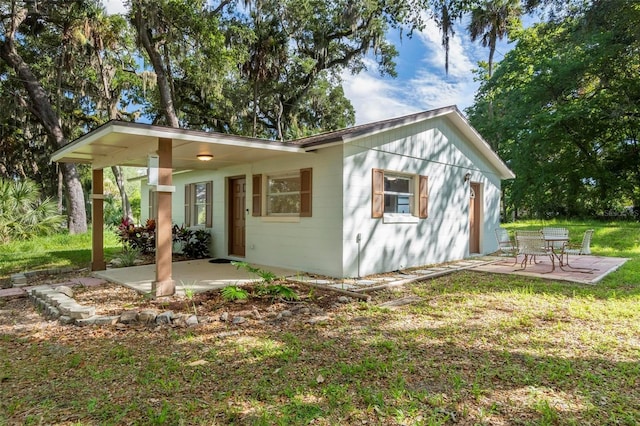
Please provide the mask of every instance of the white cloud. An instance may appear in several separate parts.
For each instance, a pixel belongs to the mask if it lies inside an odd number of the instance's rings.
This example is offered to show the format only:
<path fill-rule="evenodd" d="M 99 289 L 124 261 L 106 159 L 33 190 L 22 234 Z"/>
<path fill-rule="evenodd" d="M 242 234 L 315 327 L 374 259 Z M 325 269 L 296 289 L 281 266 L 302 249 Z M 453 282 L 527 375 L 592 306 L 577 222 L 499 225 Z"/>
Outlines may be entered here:
<path fill-rule="evenodd" d="M 449 73 L 445 73 L 445 52 L 441 44 L 441 33 L 434 21 L 430 20 L 423 31 L 415 32 L 412 40 L 397 46 L 399 53 L 399 59 L 412 65 L 400 71 L 397 79 L 382 77 L 374 71 L 367 71 L 355 76 L 343 74 L 345 94 L 350 99 L 356 110 L 356 120 L 357 124 L 386 119 L 420 111 L 455 105 L 461 110 L 473 104 L 474 96 L 479 84 L 474 79 L 473 69 L 477 68 L 477 60 L 487 60 L 485 50 L 477 43 L 472 43 L 462 26 L 457 26 L 455 36 L 450 40 L 449 63 Z M 409 43 L 419 43 L 419 49 L 409 47 Z M 375 70 L 376 66 L 371 60 L 370 70 Z"/>
<path fill-rule="evenodd" d="M 103 0 L 102 2 L 105 8 L 108 15 L 119 14 L 124 14 L 128 12 L 127 8 L 124 4 L 123 0 Z"/>

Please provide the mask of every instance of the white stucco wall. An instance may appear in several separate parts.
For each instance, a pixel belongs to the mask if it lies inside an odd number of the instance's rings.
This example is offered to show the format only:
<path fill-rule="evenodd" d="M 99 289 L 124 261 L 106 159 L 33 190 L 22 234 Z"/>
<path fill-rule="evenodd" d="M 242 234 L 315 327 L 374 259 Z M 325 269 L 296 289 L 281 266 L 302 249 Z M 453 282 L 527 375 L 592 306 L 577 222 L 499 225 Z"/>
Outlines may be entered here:
<path fill-rule="evenodd" d="M 288 154 L 272 159 L 236 167 L 181 173 L 173 175 L 173 184 L 176 189 L 173 195 L 172 210 L 173 223 L 184 224 L 184 185 L 191 183 L 213 181 L 213 199 L 212 256 L 216 257 L 243 260 L 253 264 L 277 266 L 298 271 L 337 276 L 342 275 L 342 176 L 342 147 L 326 148 L 320 152 L 304 154 Z M 304 168 L 312 168 L 312 216 L 291 218 L 252 217 L 252 208 L 252 175 L 257 174 L 269 175 L 298 170 Z M 244 259 L 228 256 L 228 237 L 227 233 L 228 215 L 227 202 L 228 196 L 227 177 L 246 176 L 246 250 Z M 146 220 L 148 209 L 148 187 L 142 182 L 142 219 Z"/>
<path fill-rule="evenodd" d="M 469 183 L 464 183 L 464 174 L 471 173 L 471 181 L 482 183 L 483 207 L 480 251 L 486 253 L 496 250 L 492 229 L 499 225 L 499 204 L 500 180 L 491 166 L 481 159 L 477 152 L 463 141 L 461 136 L 443 117 L 356 140 L 344 146 L 344 260 L 343 276 L 365 275 L 416 266 L 426 265 L 465 258 L 469 255 Z M 375 219 L 371 217 L 371 175 L 373 167 L 408 174 L 425 175 L 429 177 L 429 217 L 413 223 L 385 223 L 385 219 Z M 362 234 L 359 248 L 356 240 L 356 234 Z M 360 251 L 358 269 L 358 247 Z"/>
<path fill-rule="evenodd" d="M 253 264 L 279 266 L 297 271 L 314 273 L 337 277 L 353 277 L 461 259 L 469 256 L 469 183 L 464 183 L 464 174 L 471 173 L 471 181 L 481 183 L 482 201 L 480 252 L 489 253 L 497 249 L 493 229 L 499 226 L 500 179 L 496 172 L 475 149 L 463 141 L 463 137 L 444 117 L 427 121 L 304 154 L 285 153 L 279 157 L 240 166 L 175 174 L 172 181 L 177 190 L 173 195 L 173 223 L 184 223 L 184 186 L 189 183 L 213 181 L 213 198 L 212 257 L 228 258 L 228 177 L 246 176 L 246 261 Z M 371 214 L 372 168 L 414 175 L 426 175 L 429 179 L 429 217 L 410 223 L 390 223 L 384 219 L 372 219 Z M 281 219 L 252 216 L 252 175 L 257 174 L 267 175 L 302 169 L 312 167 L 312 216 Z M 144 221 L 148 211 L 147 186 L 142 182 L 142 216 Z M 362 236 L 360 245 L 355 241 L 358 234 Z"/>

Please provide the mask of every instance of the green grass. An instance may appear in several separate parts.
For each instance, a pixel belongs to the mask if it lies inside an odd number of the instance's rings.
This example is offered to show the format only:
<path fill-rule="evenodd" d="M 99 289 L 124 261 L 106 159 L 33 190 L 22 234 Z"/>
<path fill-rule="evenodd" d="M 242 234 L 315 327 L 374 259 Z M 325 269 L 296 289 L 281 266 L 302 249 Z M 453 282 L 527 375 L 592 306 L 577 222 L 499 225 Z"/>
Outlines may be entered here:
<path fill-rule="evenodd" d="M 0 246 L 0 280 L 8 278 L 11 274 L 26 271 L 65 267 L 71 267 L 75 269 L 88 267 L 91 261 L 91 232 L 85 234 L 73 235 L 63 233 L 42 237 L 37 237 L 27 241 L 15 241 Z M 113 230 L 105 229 L 104 236 L 105 257 L 109 259 L 121 250 L 122 246 L 118 241 Z"/>
<path fill-rule="evenodd" d="M 553 224 L 568 226 L 572 235 L 580 235 L 584 229 L 595 228 L 593 253 L 631 258 L 623 267 L 595 286 L 530 278 L 465 271 L 375 294 L 371 303 L 348 303 L 332 310 L 332 320 L 314 327 L 301 320 L 274 326 L 256 323 L 234 329 L 239 333 L 220 338 L 231 327 L 216 320 L 191 329 L 132 329 L 24 326 L 11 327 L 22 306 L 0 301 L 0 384 L 6 391 L 0 399 L 0 424 L 199 424 L 304 425 L 365 424 L 388 425 L 510 424 L 531 425 L 640 424 L 640 257 L 638 224 L 531 222 L 506 225 L 511 229 L 534 229 Z M 377 307 L 382 302 L 408 296 L 419 296 L 422 301 L 393 310 Z M 189 365 L 195 360 L 207 360 L 206 364 Z M 221 308 L 233 310 L 233 302 Z"/>

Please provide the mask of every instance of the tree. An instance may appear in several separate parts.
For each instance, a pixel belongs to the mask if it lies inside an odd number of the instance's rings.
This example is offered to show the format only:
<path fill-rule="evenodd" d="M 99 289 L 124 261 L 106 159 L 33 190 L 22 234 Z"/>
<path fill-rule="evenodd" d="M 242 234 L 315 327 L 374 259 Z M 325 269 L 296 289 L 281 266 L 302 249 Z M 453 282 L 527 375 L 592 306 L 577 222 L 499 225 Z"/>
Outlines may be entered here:
<path fill-rule="evenodd" d="M 640 85 L 635 77 L 640 69 L 640 59 L 636 53 L 640 45 L 640 35 L 634 23 L 640 16 L 640 11 L 631 0 L 594 2 L 574 17 L 566 17 L 560 21 L 542 24 L 515 34 L 517 45 L 498 65 L 492 78 L 482 84 L 474 106 L 469 110 L 470 120 L 488 140 L 502 138 L 499 151 L 518 176 L 508 187 L 508 201 L 515 209 L 524 209 L 539 215 L 559 214 L 568 215 L 600 214 L 611 209 L 618 209 L 629 203 L 638 204 L 638 190 L 640 186 L 638 137 L 640 126 Z M 486 119 L 486 105 L 493 101 L 495 115 L 493 121 Z"/>
<path fill-rule="evenodd" d="M 63 53 L 70 34 L 63 31 L 75 17 L 76 7 L 72 4 L 61 4 L 24 2 L 13 1 L 2 10 L 2 38 L 0 42 L 0 57 L 13 71 L 16 77 L 22 84 L 23 91 L 13 93 L 20 104 L 34 115 L 47 133 L 49 144 L 56 148 L 64 146 L 68 141 L 62 126 L 60 117 L 51 101 L 53 97 L 45 90 L 39 78 L 24 57 L 22 51 L 29 48 L 28 43 L 32 34 L 42 31 L 41 27 L 45 26 L 54 27 L 60 39 Z M 65 184 L 68 201 L 68 226 L 71 233 L 85 233 L 87 229 L 84 195 L 75 164 L 63 163 L 61 168 Z"/>
<path fill-rule="evenodd" d="M 472 9 L 471 14 L 471 18 L 468 28 L 471 40 L 474 41 L 480 39 L 483 46 L 489 47 L 488 70 L 489 79 L 493 73 L 493 59 L 497 41 L 502 39 L 507 35 L 508 27 L 518 21 L 522 10 L 520 4 L 520 0 L 485 0 L 482 4 Z"/>

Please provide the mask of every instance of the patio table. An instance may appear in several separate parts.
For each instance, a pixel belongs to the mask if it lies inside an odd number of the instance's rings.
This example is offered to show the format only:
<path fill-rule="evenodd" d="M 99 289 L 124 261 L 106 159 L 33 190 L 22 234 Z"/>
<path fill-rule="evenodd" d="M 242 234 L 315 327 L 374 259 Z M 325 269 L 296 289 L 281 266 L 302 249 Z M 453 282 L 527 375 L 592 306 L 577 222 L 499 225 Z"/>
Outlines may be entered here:
<path fill-rule="evenodd" d="M 558 259 L 560 269 L 564 266 L 563 257 L 563 252 L 565 244 L 569 242 L 569 238 L 568 234 L 564 235 L 542 234 L 545 242 L 546 248 L 551 251 L 554 256 Z M 556 252 L 556 249 L 560 245 L 561 249 L 560 253 Z M 561 242 L 563 244 L 557 244 Z"/>

